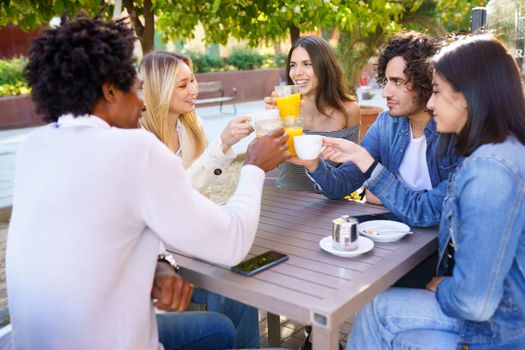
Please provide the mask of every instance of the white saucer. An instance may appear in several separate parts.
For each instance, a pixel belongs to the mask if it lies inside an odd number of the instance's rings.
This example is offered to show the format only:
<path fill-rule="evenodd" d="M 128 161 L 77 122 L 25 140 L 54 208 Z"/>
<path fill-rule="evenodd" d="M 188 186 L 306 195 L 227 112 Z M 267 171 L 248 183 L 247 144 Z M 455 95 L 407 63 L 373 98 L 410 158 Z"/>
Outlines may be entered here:
<path fill-rule="evenodd" d="M 378 242 L 393 242 L 397 241 L 405 236 L 410 229 L 408 225 L 400 222 L 388 220 L 373 220 L 371 221 L 367 221 L 360 224 L 359 223 L 357 227 L 359 234 Z M 381 233 L 379 234 L 371 234 L 363 232 L 363 230 L 367 230 L 372 229 Z M 380 232 L 384 230 L 392 231 L 396 232 Z"/>
<path fill-rule="evenodd" d="M 332 236 L 327 236 L 320 240 L 319 244 L 321 248 L 327 252 L 338 256 L 345 257 L 354 257 L 365 253 L 371 250 L 374 246 L 374 242 L 366 237 L 359 236 L 358 241 L 358 248 L 350 251 L 334 248 L 332 244 Z"/>

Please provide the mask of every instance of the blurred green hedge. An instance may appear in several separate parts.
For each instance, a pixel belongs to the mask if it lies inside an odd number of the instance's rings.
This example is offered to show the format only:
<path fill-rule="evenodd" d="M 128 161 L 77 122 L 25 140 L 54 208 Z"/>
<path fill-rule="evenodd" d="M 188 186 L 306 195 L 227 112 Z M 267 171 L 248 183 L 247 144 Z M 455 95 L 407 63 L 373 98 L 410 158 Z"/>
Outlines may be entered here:
<path fill-rule="evenodd" d="M 192 58 L 195 73 L 199 73 L 240 70 L 247 70 L 261 68 L 266 68 L 285 67 L 287 55 L 283 54 L 276 55 L 270 54 L 263 55 L 253 50 L 244 48 L 240 48 L 232 51 L 227 58 L 223 58 L 192 52 L 185 53 Z M 27 84 L 23 76 L 23 70 L 28 61 L 23 58 L 14 58 L 6 60 L 0 60 L 0 97 L 5 96 L 12 96 L 29 94 L 31 90 Z"/>
<path fill-rule="evenodd" d="M 284 67 L 286 64 L 286 55 L 284 54 L 275 55 L 271 54 L 260 54 L 254 50 L 243 48 L 237 48 L 232 51 L 227 58 L 222 58 L 189 51 L 185 52 L 186 55 L 190 56 L 193 62 L 194 73 L 200 73 L 226 71 L 241 70 L 248 70 L 262 68 L 269 68 Z"/>
<path fill-rule="evenodd" d="M 0 60 L 0 97 L 5 96 L 12 96 L 28 94 L 30 93 L 30 89 L 27 84 L 23 76 L 23 70 L 28 60 L 21 58 L 13 58 L 8 60 Z"/>

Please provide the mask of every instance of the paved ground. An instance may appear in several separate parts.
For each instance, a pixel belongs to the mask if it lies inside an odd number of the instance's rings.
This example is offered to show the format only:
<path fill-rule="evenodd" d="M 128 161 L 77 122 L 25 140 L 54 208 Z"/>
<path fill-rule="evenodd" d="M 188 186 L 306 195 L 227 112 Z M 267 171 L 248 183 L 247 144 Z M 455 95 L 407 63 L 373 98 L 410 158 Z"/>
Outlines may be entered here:
<path fill-rule="evenodd" d="M 0 131 L 0 309 L 6 308 L 7 304 L 5 289 L 5 260 L 4 256 L 7 233 L 8 220 L 12 203 L 12 192 L 16 153 L 21 142 L 32 132 L 35 128 L 23 128 L 25 129 L 6 130 Z M 230 114 L 219 114 L 219 107 L 198 108 L 197 113 L 203 120 L 206 136 L 210 139 L 217 137 L 227 123 L 234 116 Z M 232 194 L 238 179 L 238 173 L 243 160 L 239 158 L 213 186 L 211 198 L 219 202 L 226 200 Z M 281 333 L 284 347 L 292 349 L 298 349 L 305 339 L 304 326 L 281 316 Z M 242 115 L 265 107 L 262 101 L 249 102 L 237 104 L 237 114 Z M 373 98 L 361 101 L 362 105 L 380 106 L 386 109 L 385 102 L 380 96 L 380 90 L 372 90 Z M 260 311 L 260 323 L 261 347 L 268 347 L 267 331 L 265 313 Z M 254 136 L 250 136 L 235 145 L 234 150 L 241 155 L 245 152 L 247 145 L 253 140 Z M 346 342 L 350 325 L 350 320 L 341 326 L 341 335 L 342 343 Z M 229 111 L 230 106 L 226 105 L 224 111 Z M 357 94 L 361 96 L 360 89 Z"/>

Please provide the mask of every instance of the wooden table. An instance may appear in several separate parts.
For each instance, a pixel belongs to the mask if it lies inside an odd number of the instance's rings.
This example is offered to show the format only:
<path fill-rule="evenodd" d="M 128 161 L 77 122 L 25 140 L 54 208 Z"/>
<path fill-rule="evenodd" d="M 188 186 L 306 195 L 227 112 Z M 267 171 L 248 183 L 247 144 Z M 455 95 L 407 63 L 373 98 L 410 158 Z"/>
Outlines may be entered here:
<path fill-rule="evenodd" d="M 383 207 L 346 201 L 334 201 L 317 194 L 265 188 L 262 201 L 261 217 L 255 241 L 249 256 L 257 255 L 268 250 L 275 250 L 289 255 L 289 260 L 252 277 L 246 277 L 232 272 L 226 267 L 210 264 L 178 253 L 175 260 L 183 267 L 181 271 L 184 277 L 203 288 L 257 307 L 275 315 L 284 315 L 303 324 L 313 324 L 314 349 L 337 349 L 339 338 L 339 325 L 351 316 L 376 295 L 386 289 L 437 249 L 436 229 L 411 229 L 417 234 L 409 235 L 394 243 L 375 243 L 373 251 L 354 258 L 341 258 L 322 251 L 318 244 L 321 239 L 331 234 L 332 220 L 345 214 L 350 216 L 385 212 Z M 270 346 L 276 346 L 274 337 L 269 333 Z"/>

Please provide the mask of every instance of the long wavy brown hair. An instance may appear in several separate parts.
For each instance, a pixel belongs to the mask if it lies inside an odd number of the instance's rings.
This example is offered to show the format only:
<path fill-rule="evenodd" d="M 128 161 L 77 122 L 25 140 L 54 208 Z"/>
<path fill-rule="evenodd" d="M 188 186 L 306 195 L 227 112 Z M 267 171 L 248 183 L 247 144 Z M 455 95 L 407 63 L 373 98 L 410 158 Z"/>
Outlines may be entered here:
<path fill-rule="evenodd" d="M 316 36 L 305 36 L 298 39 L 292 46 L 288 54 L 286 73 L 288 84 L 294 84 L 289 75 L 290 71 L 290 62 L 293 51 L 299 47 L 304 48 L 310 57 L 313 69 L 319 83 L 316 91 L 315 104 L 320 113 L 328 117 L 332 117 L 325 112 L 328 106 L 342 113 L 348 122 L 349 116 L 344 104 L 346 102 L 352 102 L 356 100 L 349 93 L 344 83 L 342 69 L 332 49 L 326 41 L 320 37 Z"/>

